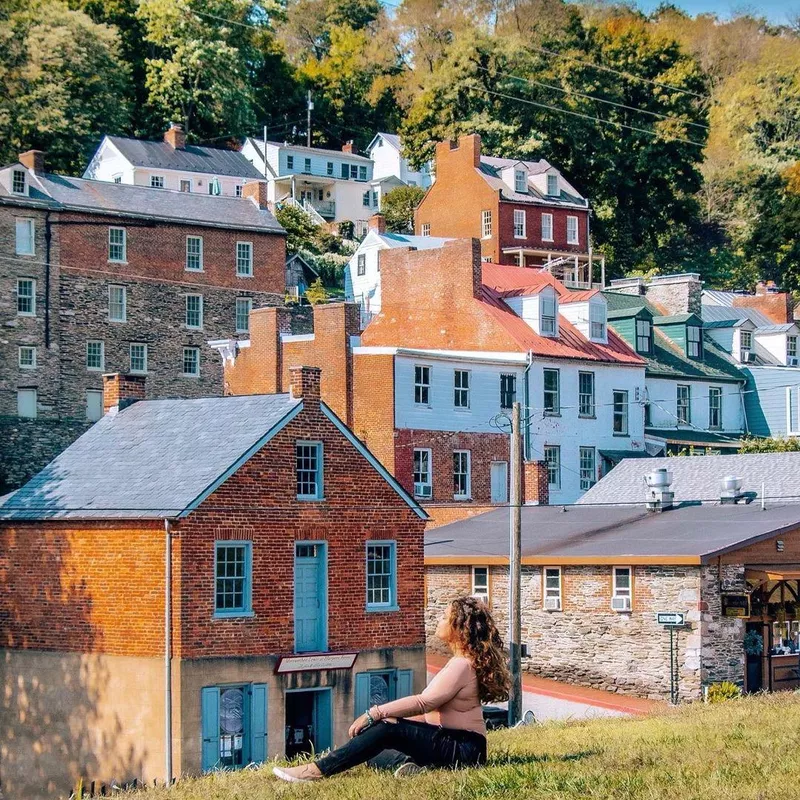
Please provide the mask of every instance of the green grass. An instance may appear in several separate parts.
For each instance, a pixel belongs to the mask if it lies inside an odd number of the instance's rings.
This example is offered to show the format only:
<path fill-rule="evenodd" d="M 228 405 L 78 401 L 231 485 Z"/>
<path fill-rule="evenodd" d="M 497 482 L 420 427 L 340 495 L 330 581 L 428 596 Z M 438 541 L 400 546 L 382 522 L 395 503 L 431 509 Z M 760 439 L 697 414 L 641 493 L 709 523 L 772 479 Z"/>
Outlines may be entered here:
<path fill-rule="evenodd" d="M 403 780 L 362 767 L 348 773 L 312 784 L 288 784 L 277 781 L 271 774 L 272 763 L 250 770 L 182 780 L 170 790 L 147 790 L 146 800 L 261 800 L 305 798 L 312 800 L 395 800 L 507 798 L 546 798 L 550 800 L 575 800 L 589 798 L 633 798 L 643 800 L 767 800 L 800 796 L 800 693 L 745 698 L 714 705 L 695 705 L 644 718 L 618 718 L 551 724 L 489 734 L 489 762 L 485 768 L 429 772 Z"/>

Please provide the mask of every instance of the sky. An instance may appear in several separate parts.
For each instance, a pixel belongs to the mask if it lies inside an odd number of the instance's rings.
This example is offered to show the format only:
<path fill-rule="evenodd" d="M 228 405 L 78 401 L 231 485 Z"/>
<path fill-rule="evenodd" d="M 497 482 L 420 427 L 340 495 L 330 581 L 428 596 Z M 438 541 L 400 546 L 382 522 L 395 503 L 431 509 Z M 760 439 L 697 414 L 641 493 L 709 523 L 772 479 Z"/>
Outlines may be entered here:
<path fill-rule="evenodd" d="M 676 5 L 692 15 L 703 13 L 712 13 L 722 18 L 729 18 L 735 11 L 748 11 L 753 14 L 766 16 L 772 24 L 786 24 L 790 16 L 794 14 L 800 14 L 800 0 L 758 0 L 758 2 L 742 2 L 742 0 L 672 0 Z M 646 12 L 652 11 L 660 4 L 660 0 L 638 0 L 639 7 Z"/>

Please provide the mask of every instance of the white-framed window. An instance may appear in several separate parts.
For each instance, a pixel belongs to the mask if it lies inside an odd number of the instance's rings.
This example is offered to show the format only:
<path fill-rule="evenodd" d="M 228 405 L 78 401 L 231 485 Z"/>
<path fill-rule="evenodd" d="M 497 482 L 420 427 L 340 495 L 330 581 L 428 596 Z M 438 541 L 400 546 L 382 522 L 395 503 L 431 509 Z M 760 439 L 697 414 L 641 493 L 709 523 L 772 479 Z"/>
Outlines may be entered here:
<path fill-rule="evenodd" d="M 553 242 L 553 213 L 542 213 L 541 219 L 542 231 L 542 241 Z"/>
<path fill-rule="evenodd" d="M 740 361 L 745 362 L 749 361 L 749 357 L 752 350 L 752 331 L 740 330 Z"/>
<path fill-rule="evenodd" d="M 423 223 L 421 226 L 421 235 L 427 237 L 431 236 L 430 235 L 431 227 L 430 223 Z"/>
<path fill-rule="evenodd" d="M 469 499 L 471 492 L 471 452 L 468 450 L 455 450 L 453 456 L 454 499 L 462 500 Z"/>
<path fill-rule="evenodd" d="M 397 608 L 396 567 L 396 543 L 392 541 L 371 541 L 366 543 L 366 605 L 368 610 L 392 610 Z"/>
<path fill-rule="evenodd" d="M 20 369 L 35 369 L 37 366 L 37 348 L 34 346 L 19 346 L 18 351 L 18 365 Z"/>
<path fill-rule="evenodd" d="M 242 277 L 252 276 L 253 272 L 253 246 L 252 242 L 242 242 L 236 244 L 236 275 Z"/>
<path fill-rule="evenodd" d="M 636 319 L 636 349 L 638 353 L 645 354 L 649 354 L 652 349 L 652 325 L 650 319 Z"/>
<path fill-rule="evenodd" d="M 544 567 L 542 583 L 543 587 L 543 606 L 546 611 L 558 611 L 562 610 L 562 576 L 560 567 Z"/>
<path fill-rule="evenodd" d="M 676 389 L 676 415 L 678 424 L 689 424 L 691 421 L 691 387 L 688 385 L 678 385 Z"/>
<path fill-rule="evenodd" d="M 522 239 L 526 238 L 526 213 L 524 209 L 515 209 L 513 213 L 513 217 L 514 237 Z"/>
<path fill-rule="evenodd" d="M 454 408 L 467 409 L 470 407 L 470 372 L 467 370 L 454 370 Z"/>
<path fill-rule="evenodd" d="M 709 428 L 718 429 L 722 429 L 722 388 L 718 387 L 709 387 Z"/>
<path fill-rule="evenodd" d="M 243 184 L 236 184 L 234 189 L 235 193 L 235 197 L 240 198 L 242 197 L 243 188 Z"/>
<path fill-rule="evenodd" d="M 358 169 L 358 179 L 362 181 L 367 181 L 367 167 L 362 165 Z"/>
<path fill-rule="evenodd" d="M 244 333 L 249 332 L 249 324 L 250 314 L 252 310 L 252 298 L 236 297 L 235 322 L 236 333 Z"/>
<path fill-rule="evenodd" d="M 14 194 L 27 194 L 26 172 L 21 169 L 14 169 L 12 172 L 12 184 L 11 189 Z"/>
<path fill-rule="evenodd" d="M 129 349 L 130 371 L 137 374 L 146 374 L 148 370 L 148 347 L 146 343 L 131 343 Z"/>
<path fill-rule="evenodd" d="M 578 412 L 581 417 L 595 417 L 595 377 L 594 372 L 587 372 L 581 371 L 578 373 L 579 385 L 579 397 Z"/>
<path fill-rule="evenodd" d="M 203 296 L 199 294 L 187 294 L 185 297 L 185 324 L 187 328 L 194 329 L 202 329 L 203 325 Z"/>
<path fill-rule="evenodd" d="M 357 276 L 364 276 L 366 272 L 366 256 L 363 252 L 357 255 Z"/>
<path fill-rule="evenodd" d="M 33 388 L 23 388 L 17 390 L 17 416 L 24 418 L 36 418 L 38 414 L 37 389 Z"/>
<path fill-rule="evenodd" d="M 35 255 L 35 223 L 33 218 L 15 218 L 15 251 L 17 255 Z"/>
<path fill-rule="evenodd" d="M 551 369 L 547 368 L 543 370 L 543 407 L 546 414 L 560 414 L 560 371 L 557 369 Z"/>
<path fill-rule="evenodd" d="M 105 367 L 104 362 L 104 342 L 99 340 L 91 340 L 86 342 L 86 368 L 91 371 L 103 371 Z"/>
<path fill-rule="evenodd" d="M 699 326 L 691 325 L 686 328 L 687 336 L 687 355 L 691 358 L 700 358 L 702 354 L 701 328 Z"/>
<path fill-rule="evenodd" d="M 492 234 L 492 210 L 485 210 L 481 212 L 481 235 L 483 239 L 491 238 Z"/>
<path fill-rule="evenodd" d="M 523 170 L 515 170 L 514 175 L 515 192 L 520 193 L 527 193 L 527 173 Z"/>
<path fill-rule="evenodd" d="M 188 271 L 194 271 L 199 272 L 203 271 L 203 238 L 200 236 L 186 236 L 186 256 L 185 269 Z"/>
<path fill-rule="evenodd" d="M 362 206 L 369 208 L 370 204 L 371 194 L 369 190 L 364 192 L 362 196 Z"/>
<path fill-rule="evenodd" d="M 305 158 L 304 159 L 304 166 L 303 170 L 306 174 L 311 172 L 311 158 L 307 157 Z"/>
<path fill-rule="evenodd" d="M 95 422 L 99 420 L 103 415 L 103 390 L 89 389 L 86 392 L 86 417 L 88 421 Z"/>
<path fill-rule="evenodd" d="M 334 163 L 328 160 L 327 165 L 327 170 L 326 168 L 327 175 L 332 176 L 334 173 Z"/>
<path fill-rule="evenodd" d="M 297 498 L 303 500 L 317 500 L 323 498 L 323 448 L 321 442 L 297 441 L 296 446 L 296 490 Z"/>
<path fill-rule="evenodd" d="M 428 499 L 432 497 L 432 450 L 425 448 L 416 448 L 413 452 L 413 472 L 414 496 L 418 498 Z"/>
<path fill-rule="evenodd" d="M 540 298 L 540 334 L 547 336 L 554 336 L 556 333 L 557 302 L 554 296 L 545 295 Z"/>
<path fill-rule="evenodd" d="M 613 434 L 617 435 L 628 436 L 628 390 L 615 390 L 612 395 L 613 407 Z"/>
<path fill-rule="evenodd" d="M 554 445 L 544 445 L 544 458 L 548 472 L 548 482 L 550 489 L 561 489 L 561 467 L 560 446 Z"/>
<path fill-rule="evenodd" d="M 579 448 L 579 466 L 580 488 L 583 491 L 590 489 L 596 483 L 596 462 L 595 447 L 583 446 Z"/>
<path fill-rule="evenodd" d="M 797 357 L 797 336 L 788 335 L 787 338 L 787 357 Z"/>
<path fill-rule="evenodd" d="M 119 227 L 109 227 L 108 234 L 108 262 L 127 263 L 127 244 L 126 229 Z"/>
<path fill-rule="evenodd" d="M 123 177 L 121 173 L 118 173 L 113 175 L 112 179 L 114 184 L 121 184 L 122 182 L 122 177 Z"/>
<path fill-rule="evenodd" d="M 179 188 L 180 192 L 189 193 L 192 191 L 192 183 L 191 179 L 180 179 Z"/>
<path fill-rule="evenodd" d="M 547 174 L 547 196 L 559 196 L 558 176 L 554 174 Z"/>
<path fill-rule="evenodd" d="M 182 375 L 186 377 L 199 377 L 200 373 L 200 353 L 199 348 L 189 347 L 183 348 L 182 369 Z"/>
<path fill-rule="evenodd" d="M 472 587 L 471 596 L 484 602 L 489 603 L 489 568 L 486 566 L 473 566 L 471 570 L 472 574 Z"/>
<path fill-rule="evenodd" d="M 786 410 L 787 434 L 794 435 L 800 433 L 800 389 L 797 387 L 790 387 L 786 386 Z"/>
<path fill-rule="evenodd" d="M 152 188 L 163 189 L 165 184 L 164 183 L 164 176 L 150 175 L 150 187 Z"/>
<path fill-rule="evenodd" d="M 415 365 L 414 370 L 414 400 L 415 404 L 419 405 L 430 406 L 431 374 L 431 367 L 424 365 Z"/>
<path fill-rule="evenodd" d="M 116 322 L 125 322 L 127 318 L 127 291 L 125 286 L 115 285 L 110 285 L 108 291 L 108 315 L 109 321 Z"/>
<path fill-rule="evenodd" d="M 607 336 L 607 332 L 606 328 L 607 322 L 607 311 L 605 305 L 598 303 L 590 304 L 590 339 L 605 341 Z"/>
<path fill-rule="evenodd" d="M 612 609 L 616 611 L 631 611 L 633 602 L 633 576 L 631 567 L 615 567 L 612 567 Z"/>
<path fill-rule="evenodd" d="M 579 230 L 578 217 L 569 215 L 566 218 L 566 222 L 567 244 L 579 244 Z"/>
<path fill-rule="evenodd" d="M 17 278 L 17 316 L 26 316 L 31 317 L 36 316 L 36 280 L 27 278 Z"/>

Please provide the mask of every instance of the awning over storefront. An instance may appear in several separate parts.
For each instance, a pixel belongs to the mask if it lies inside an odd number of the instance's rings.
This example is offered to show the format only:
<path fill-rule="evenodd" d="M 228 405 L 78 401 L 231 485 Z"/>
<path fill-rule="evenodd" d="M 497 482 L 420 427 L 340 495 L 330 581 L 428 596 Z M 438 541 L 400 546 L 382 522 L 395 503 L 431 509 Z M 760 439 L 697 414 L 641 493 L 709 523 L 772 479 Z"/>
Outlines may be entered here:
<path fill-rule="evenodd" d="M 739 449 L 742 443 L 741 436 L 699 430 L 683 429 L 665 429 L 645 428 L 646 436 L 664 440 L 666 443 L 688 447 L 692 446 L 697 447 L 725 449 Z"/>
<path fill-rule="evenodd" d="M 746 568 L 745 576 L 748 581 L 755 582 L 800 580 L 800 564 L 790 564 L 788 565 L 773 565 L 753 567 Z"/>

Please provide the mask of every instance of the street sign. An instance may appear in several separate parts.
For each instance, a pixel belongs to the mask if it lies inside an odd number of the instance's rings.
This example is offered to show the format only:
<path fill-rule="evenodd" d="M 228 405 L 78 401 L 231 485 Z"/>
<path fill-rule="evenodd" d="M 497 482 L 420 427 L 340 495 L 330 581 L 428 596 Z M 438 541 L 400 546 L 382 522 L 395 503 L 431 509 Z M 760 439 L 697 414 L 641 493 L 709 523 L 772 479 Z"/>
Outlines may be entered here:
<path fill-rule="evenodd" d="M 658 624 L 669 626 L 681 626 L 685 624 L 685 614 L 678 612 L 658 612 L 656 615 Z"/>

